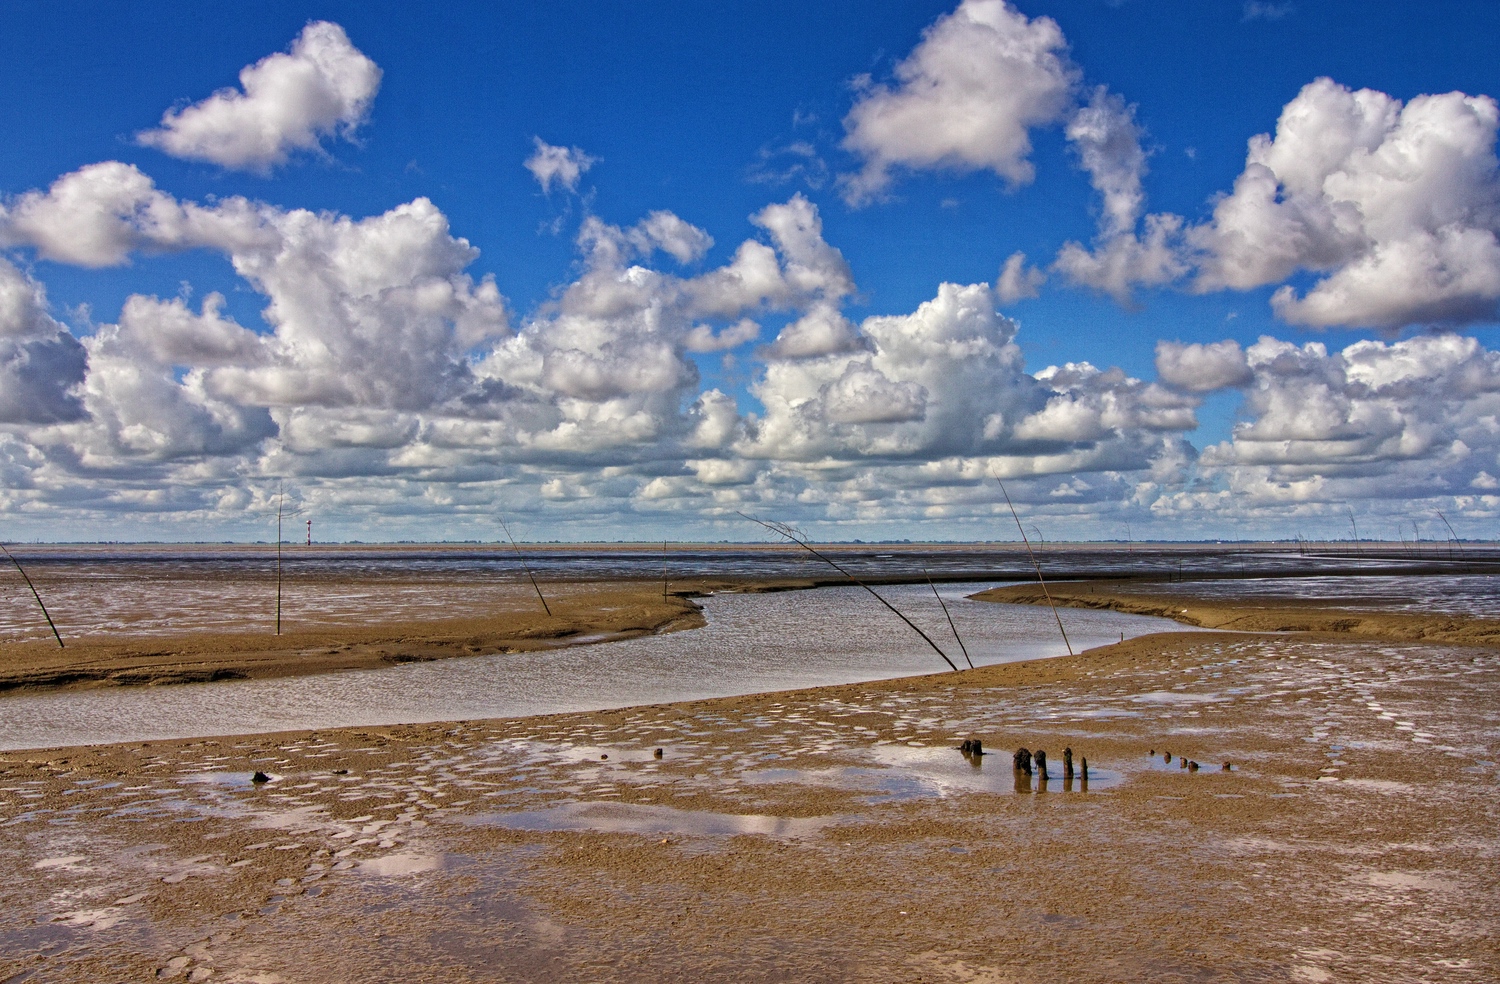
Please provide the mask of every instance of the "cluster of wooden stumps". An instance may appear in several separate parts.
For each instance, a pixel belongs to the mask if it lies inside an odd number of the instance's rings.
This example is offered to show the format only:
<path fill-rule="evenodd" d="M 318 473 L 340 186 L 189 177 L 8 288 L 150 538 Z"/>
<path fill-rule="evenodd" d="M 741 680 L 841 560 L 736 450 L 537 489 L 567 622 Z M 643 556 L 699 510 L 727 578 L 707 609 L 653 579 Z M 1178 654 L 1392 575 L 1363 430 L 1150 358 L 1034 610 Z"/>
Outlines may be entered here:
<path fill-rule="evenodd" d="M 1190 772 L 1198 772 L 1201 767 L 1198 762 L 1179 756 L 1177 760 L 1180 768 L 1185 769 Z M 1164 764 L 1171 764 L 1174 757 L 1171 752 L 1167 751 L 1162 753 Z M 1226 772 L 1231 771 L 1233 767 L 1231 762 L 1225 761 L 1222 766 L 1222 771 Z M 1153 748 L 1149 754 L 1153 757 L 1157 754 Z"/>
<path fill-rule="evenodd" d="M 1049 778 L 1046 751 L 1038 749 L 1034 752 L 1022 746 L 1013 755 L 1013 768 L 1016 778 L 1017 791 L 1030 791 L 1032 778 L 1036 778 L 1038 791 L 1045 791 Z M 1080 758 L 1076 773 L 1072 747 L 1066 747 L 1062 754 L 1064 791 L 1071 791 L 1075 778 L 1080 781 L 1082 790 L 1086 790 L 1089 778 L 1089 769 L 1086 757 Z M 966 759 L 977 768 L 981 766 L 982 758 L 986 753 L 979 738 L 964 739 L 959 749 Z"/>

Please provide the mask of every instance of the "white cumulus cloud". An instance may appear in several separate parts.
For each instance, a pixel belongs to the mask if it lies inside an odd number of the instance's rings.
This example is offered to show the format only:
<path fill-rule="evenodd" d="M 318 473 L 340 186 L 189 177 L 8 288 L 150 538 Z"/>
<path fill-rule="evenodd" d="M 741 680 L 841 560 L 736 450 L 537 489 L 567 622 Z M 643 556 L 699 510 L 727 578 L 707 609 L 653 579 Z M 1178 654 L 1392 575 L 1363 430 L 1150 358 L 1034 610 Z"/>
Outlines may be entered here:
<path fill-rule="evenodd" d="M 575 192 L 582 175 L 598 162 L 598 158 L 589 155 L 576 146 L 572 148 L 548 144 L 539 137 L 533 137 L 535 152 L 522 164 L 535 178 L 544 192 L 550 192 L 553 186 L 557 185 L 570 192 Z"/>
<path fill-rule="evenodd" d="M 1416 97 L 1406 104 L 1375 90 L 1352 91 L 1326 78 L 1309 84 L 1284 108 L 1274 137 L 1264 133 L 1251 140 L 1245 168 L 1231 193 L 1216 204 L 1212 220 L 1189 231 L 1189 239 L 1199 253 L 1195 290 L 1242 289 L 1278 283 L 1301 270 L 1324 275 L 1304 294 L 1285 286 L 1272 299 L 1277 316 L 1292 323 L 1318 327 L 1341 325 L 1394 329 L 1413 323 L 1470 321 L 1494 316 L 1500 299 L 1500 188 L 1495 147 L 1500 112 L 1492 98 L 1454 93 Z"/>
<path fill-rule="evenodd" d="M 163 114 L 160 128 L 139 133 L 138 141 L 175 157 L 211 162 L 229 169 L 266 173 L 287 161 L 294 151 L 320 151 L 323 138 L 337 135 L 349 139 L 367 116 L 381 82 L 381 69 L 353 45 L 342 27 L 325 20 L 308 23 L 287 53 L 274 53 L 240 70 L 240 89 L 226 88 L 201 101 Z"/>
<path fill-rule="evenodd" d="M 88 361 L 83 348 L 71 334 L 48 314 L 46 295 L 41 285 L 0 257 L 0 424 L 46 424 L 80 419 L 87 414 L 77 391 L 84 381 Z"/>
<path fill-rule="evenodd" d="M 870 84 L 862 91 L 845 118 L 844 148 L 864 160 L 860 171 L 842 177 L 845 198 L 856 204 L 882 196 L 893 182 L 894 169 L 947 169 L 960 172 L 989 170 L 1014 185 L 1032 181 L 1030 128 L 1059 121 L 1070 105 L 1078 72 L 1067 56 L 1066 42 L 1057 23 L 1046 17 L 1030 19 L 1003 0 L 964 0 L 955 11 L 941 17 L 925 30 L 921 42 L 894 68 L 895 84 Z"/>
<path fill-rule="evenodd" d="M 1185 344 L 1180 342 L 1160 340 L 1155 347 L 1155 363 L 1160 381 L 1185 392 L 1200 393 L 1243 385 L 1251 380 L 1252 374 L 1245 353 L 1237 341 L 1229 340 L 1206 344 L 1200 343 Z"/>
<path fill-rule="evenodd" d="M 1500 444 L 1500 354 L 1486 349 L 1474 338 L 1447 334 L 1421 336 L 1397 342 L 1361 341 L 1333 353 L 1317 341 L 1299 346 L 1267 336 L 1244 352 L 1253 377 L 1246 389 L 1245 421 L 1236 425 L 1230 440 L 1206 449 L 1201 460 L 1210 473 L 1222 474 L 1231 489 L 1257 504 L 1338 503 L 1348 499 L 1420 498 L 1464 491 L 1495 466 Z"/>

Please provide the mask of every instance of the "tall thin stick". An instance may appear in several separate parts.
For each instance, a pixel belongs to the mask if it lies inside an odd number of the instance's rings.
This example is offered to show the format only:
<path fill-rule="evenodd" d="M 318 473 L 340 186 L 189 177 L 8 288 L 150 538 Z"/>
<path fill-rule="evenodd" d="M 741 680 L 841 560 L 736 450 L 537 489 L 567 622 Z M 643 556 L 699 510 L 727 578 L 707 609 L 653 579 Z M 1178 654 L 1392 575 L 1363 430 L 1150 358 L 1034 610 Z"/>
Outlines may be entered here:
<path fill-rule="evenodd" d="M 664 601 L 668 596 L 668 556 L 667 552 L 668 544 L 665 540 L 662 547 L 663 553 L 663 595 Z"/>
<path fill-rule="evenodd" d="M 546 601 L 531 570 L 509 530 L 507 525 L 502 517 L 497 516 L 516 554 L 548 616 L 551 617 L 550 607 Z"/>
<path fill-rule="evenodd" d="M 1002 481 L 995 475 L 997 483 L 1000 487 L 1022 537 L 1045 597 L 1053 613 L 1066 647 L 1070 656 L 1075 655 L 1067 636 L 1059 614 L 1047 588 L 1039 565 L 1014 506 Z"/>
<path fill-rule="evenodd" d="M 934 595 L 942 609 L 958 644 L 970 668 L 975 668 L 958 631 L 944 602 L 937 590 L 929 572 L 924 566 L 924 571 Z"/>
<path fill-rule="evenodd" d="M 282 591 L 283 572 L 282 567 L 282 541 L 283 529 L 282 525 L 284 501 L 284 489 L 279 484 L 278 491 L 277 532 L 276 555 L 276 635 L 281 635 Z"/>
<path fill-rule="evenodd" d="M 1469 566 L 1461 544 L 1455 532 L 1441 511 L 1437 511 L 1438 516 L 1447 529 L 1453 542 L 1459 551 L 1460 559 L 1465 563 L 1466 572 L 1473 572 Z"/>
<path fill-rule="evenodd" d="M 0 544 L 0 548 L 16 567 L 30 589 L 57 641 L 60 648 L 65 648 L 59 633 L 38 593 L 33 583 L 22 567 L 19 562 L 4 544 Z"/>
<path fill-rule="evenodd" d="M 818 551 L 784 524 L 767 522 L 740 512 L 741 517 L 762 526 L 800 546 L 835 569 L 871 594 L 883 605 L 895 614 L 912 629 L 956 672 L 958 668 L 940 647 L 920 628 L 871 587 L 859 579 L 828 557 Z"/>
<path fill-rule="evenodd" d="M 1360 545 L 1360 539 L 1358 535 L 1357 526 L 1352 508 L 1346 505 L 1346 509 L 1348 513 L 1354 538 L 1354 548 L 1356 554 L 1362 553 Z"/>

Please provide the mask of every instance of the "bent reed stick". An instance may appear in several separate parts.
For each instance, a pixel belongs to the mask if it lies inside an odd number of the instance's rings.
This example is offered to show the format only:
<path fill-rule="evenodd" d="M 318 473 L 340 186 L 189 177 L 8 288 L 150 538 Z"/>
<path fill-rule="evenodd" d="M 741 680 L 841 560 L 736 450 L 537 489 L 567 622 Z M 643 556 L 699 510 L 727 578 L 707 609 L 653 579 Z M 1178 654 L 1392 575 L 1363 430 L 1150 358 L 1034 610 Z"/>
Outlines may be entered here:
<path fill-rule="evenodd" d="M 936 599 L 941 607 L 950 627 L 970 669 L 975 668 L 959 633 L 943 600 L 937 590 L 928 570 L 924 566 L 924 574 L 927 578 Z"/>
<path fill-rule="evenodd" d="M 283 575 L 282 556 L 284 489 L 279 486 L 278 491 L 276 560 L 276 614 L 275 633 L 279 636 L 281 632 L 282 598 Z"/>
<path fill-rule="evenodd" d="M 1068 638 L 1056 606 L 1051 598 L 1037 560 L 1008 493 L 998 475 L 994 476 L 1001 489 L 1022 537 L 1045 597 L 1051 609 L 1070 656 L 1075 655 Z"/>
<path fill-rule="evenodd" d="M 835 569 L 868 592 L 904 622 L 924 640 L 944 661 L 953 671 L 958 672 L 958 667 L 936 643 L 920 628 L 875 590 L 831 559 L 815 549 L 793 530 L 784 524 L 769 522 L 738 512 L 742 518 L 762 526 L 800 546 Z"/>
<path fill-rule="evenodd" d="M 496 514 L 516 554 L 548 616 L 551 617 L 550 607 L 542 593 L 532 571 L 520 551 L 503 518 Z"/>
<path fill-rule="evenodd" d="M 60 648 L 65 648 L 57 628 L 52 620 L 33 583 L 22 567 L 18 560 L 8 549 L 4 544 L 0 544 L 0 548 L 11 561 L 23 578 L 31 591 L 56 639 Z"/>
<path fill-rule="evenodd" d="M 1469 565 L 1461 543 L 1457 537 L 1455 532 L 1441 511 L 1437 511 L 1437 514 L 1447 529 L 1454 545 L 1457 547 L 1459 554 L 1461 560 L 1464 564 L 1466 572 L 1472 573 L 1472 569 Z"/>

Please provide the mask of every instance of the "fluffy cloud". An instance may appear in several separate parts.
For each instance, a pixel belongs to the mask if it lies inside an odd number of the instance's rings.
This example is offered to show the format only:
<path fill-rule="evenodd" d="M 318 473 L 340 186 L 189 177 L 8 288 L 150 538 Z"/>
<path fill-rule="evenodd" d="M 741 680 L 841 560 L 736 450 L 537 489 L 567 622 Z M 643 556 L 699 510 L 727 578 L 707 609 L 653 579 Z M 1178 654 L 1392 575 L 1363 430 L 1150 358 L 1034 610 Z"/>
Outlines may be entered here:
<path fill-rule="evenodd" d="M 1133 286 L 1161 286 L 1179 279 L 1189 268 L 1180 255 L 1181 218 L 1166 214 L 1146 215 L 1143 231 L 1140 227 L 1145 198 L 1142 182 L 1146 169 L 1146 155 L 1141 144 L 1143 133 L 1135 120 L 1135 109 L 1102 86 L 1095 88 L 1088 104 L 1076 110 L 1065 128 L 1066 135 L 1100 197 L 1099 233 L 1091 250 L 1072 240 L 1063 245 L 1053 267 L 1074 283 L 1111 295 L 1121 304 L 1130 305 Z"/>
<path fill-rule="evenodd" d="M 33 246 L 43 258 L 88 267 L 106 267 L 124 264 L 132 251 L 141 248 L 168 249 L 184 242 L 194 215 L 157 188 L 152 180 L 132 165 L 111 161 L 87 166 L 56 179 L 46 192 L 31 190 L 0 205 L 0 244 Z"/>
<path fill-rule="evenodd" d="M 1236 425 L 1231 439 L 1206 450 L 1201 461 L 1210 473 L 1222 474 L 1231 489 L 1262 505 L 1444 495 L 1483 487 L 1486 475 L 1495 473 L 1500 436 L 1500 353 L 1487 350 L 1474 339 L 1449 334 L 1418 337 L 1393 343 L 1366 340 L 1332 353 L 1316 341 L 1301 346 L 1265 337 L 1244 352 L 1253 377 L 1246 391 L 1246 422 Z"/>
<path fill-rule="evenodd" d="M 1078 73 L 1067 57 L 1065 40 L 1058 25 L 1048 17 L 1029 19 L 1002 0 L 965 0 L 955 11 L 938 19 L 924 31 L 922 40 L 895 69 L 895 85 L 867 84 L 846 117 L 844 147 L 864 160 L 860 171 L 842 178 L 846 198 L 853 203 L 866 202 L 883 194 L 893 181 L 893 169 L 990 170 L 1012 184 L 1027 184 L 1033 177 L 1029 128 L 1056 122 L 1068 108 Z"/>
<path fill-rule="evenodd" d="M 255 405 L 366 405 L 405 409 L 431 405 L 457 395 L 469 381 L 464 353 L 508 330 L 503 302 L 492 280 L 475 283 L 462 272 L 478 254 L 465 240 L 451 236 L 446 217 L 424 197 L 365 220 L 295 209 L 290 211 L 233 197 L 208 206 L 175 201 L 132 166 L 107 161 L 59 178 L 46 193 L 31 192 L 17 198 L 0 218 L 0 233 L 10 242 L 35 246 L 41 255 L 89 266 L 126 263 L 132 250 L 216 249 L 229 257 L 237 273 L 269 300 L 262 316 L 273 331 L 263 338 L 218 317 L 219 299 L 210 299 L 200 315 L 192 319 L 181 305 L 130 299 L 122 316 L 122 341 L 141 340 L 153 355 L 189 367 L 217 366 L 204 376 L 204 385 L 224 398 Z"/>
<path fill-rule="evenodd" d="M 1142 216 L 1144 159 L 1131 107 L 1101 88 L 1070 120 L 1066 131 L 1102 200 L 1099 236 L 1090 249 L 1072 241 L 1063 245 L 1053 266 L 1071 281 L 1104 292 L 1128 305 L 1133 287 L 1182 283 L 1199 293 L 1282 284 L 1272 297 L 1273 312 L 1285 322 L 1312 327 L 1369 327 L 1393 332 L 1411 324 L 1454 324 L 1494 318 L 1500 310 L 1500 172 L 1495 150 L 1500 110 L 1491 98 L 1454 92 L 1400 101 L 1374 90 L 1352 91 L 1326 78 L 1308 84 L 1283 110 L 1274 136 L 1264 133 L 1251 139 L 1244 169 L 1230 193 L 1216 200 L 1210 220 L 1191 226 L 1180 216 L 1164 213 Z M 1284 281 L 1305 272 L 1321 276 L 1305 294 Z"/>
<path fill-rule="evenodd" d="M 1197 293 L 1280 284 L 1271 301 L 1275 314 L 1285 322 L 1312 327 L 1369 327 L 1392 332 L 1413 324 L 1460 324 L 1500 316 L 1500 168 L 1495 151 L 1500 109 L 1492 98 L 1455 92 L 1401 101 L 1371 89 L 1352 91 L 1326 78 L 1310 83 L 1284 108 L 1275 132 L 1252 138 L 1244 167 L 1231 192 L 1215 200 L 1211 219 L 1194 225 L 1172 213 L 1145 214 L 1146 152 L 1133 105 L 1099 85 L 1079 104 L 1078 69 L 1070 61 L 1060 29 L 1048 18 L 1029 19 L 1002 0 L 968 0 L 934 22 L 885 85 L 864 80 L 846 118 L 844 147 L 863 161 L 860 171 L 841 177 L 846 200 L 857 205 L 884 195 L 900 169 L 990 170 L 1013 185 L 1032 180 L 1030 129 L 1058 122 L 1100 198 L 1098 234 L 1092 243 L 1066 242 L 1052 265 L 1067 280 L 1132 305 L 1134 288 L 1182 285 Z M 1014 257 L 998 284 L 1005 301 L 1032 295 L 1037 282 Z M 1319 278 L 1304 292 L 1285 281 L 1307 273 Z M 1255 16 L 1269 16 L 1275 5 L 1256 5 Z"/>
<path fill-rule="evenodd" d="M 580 178 L 598 159 L 587 154 L 577 147 L 570 148 L 548 144 L 539 137 L 533 137 L 535 148 L 533 154 L 524 162 L 524 166 L 540 184 L 544 192 L 550 192 L 554 183 L 570 192 L 576 191 Z"/>
<path fill-rule="evenodd" d="M 1500 469 L 1500 358 L 1472 340 L 1447 335 L 1353 346 L 1338 353 L 1266 339 L 1256 345 L 1160 343 L 1156 383 L 1077 361 L 1026 373 L 1014 323 L 995 309 L 1034 287 L 1040 275 L 1012 256 L 995 286 L 945 284 L 915 311 L 850 320 L 843 309 L 857 289 L 847 261 L 825 238 L 817 208 L 800 194 L 750 216 L 758 235 L 739 244 L 721 265 L 700 269 L 713 237 L 670 211 L 652 212 L 628 227 L 587 218 L 578 232 L 579 274 L 513 328 L 495 283 L 466 273 L 478 253 L 425 198 L 364 218 L 277 207 L 233 197 L 204 204 L 176 200 L 126 164 L 97 164 L 9 201 L 0 223 L 8 242 L 52 256 L 69 247 L 77 264 L 126 263 L 135 251 L 218 250 L 265 303 L 258 322 L 247 326 L 229 315 L 224 297 L 127 297 L 118 319 L 77 340 L 49 314 L 42 286 L 0 260 L 0 469 L 13 480 L 3 502 L 40 511 L 239 517 L 273 476 L 292 476 L 318 508 L 352 516 L 457 517 L 483 524 L 497 498 L 577 531 L 757 509 L 798 521 L 979 523 L 994 514 L 992 472 L 1036 515 L 1082 523 L 1151 510 L 1179 525 L 1209 516 L 1402 493 L 1483 497 Z M 1195 428 L 1199 393 L 1244 386 L 1247 402 L 1231 439 L 1199 456 L 1181 435 Z M 699 360 L 718 351 L 750 364 L 752 407 L 701 381 Z M 753 347 L 771 317 L 784 325 L 768 346 Z"/>
<path fill-rule="evenodd" d="M 854 289 L 844 258 L 823 240 L 817 209 L 798 195 L 786 203 L 768 206 L 750 218 L 771 241 L 747 240 L 737 248 L 728 263 L 690 277 L 671 275 L 645 264 L 659 251 L 681 264 L 698 261 L 713 242 L 706 232 L 667 212 L 653 212 L 635 226 L 622 228 L 589 218 L 578 235 L 585 269 L 554 301 L 529 318 L 515 338 L 496 347 L 474 365 L 477 379 L 514 389 L 527 417 L 499 420 L 488 430 L 511 446 L 503 453 L 531 460 L 558 460 L 613 455 L 617 461 L 682 460 L 682 447 L 721 451 L 738 431 L 738 418 L 726 396 L 713 390 L 696 395 L 700 376 L 688 353 L 733 349 L 758 337 L 760 313 L 832 306 Z M 465 428 L 447 426 L 449 435 Z"/>
<path fill-rule="evenodd" d="M 1194 428 L 1193 400 L 1113 371 L 1076 364 L 1027 375 L 1016 339 L 1017 324 L 996 312 L 997 295 L 988 285 L 942 284 L 935 296 L 910 314 L 867 318 L 857 329 L 858 347 L 807 357 L 768 351 L 764 374 L 751 389 L 765 411 L 748 419 L 745 437 L 734 446 L 738 454 L 772 461 L 772 479 L 798 474 L 835 472 L 849 481 L 911 483 L 909 493 L 919 499 L 927 486 L 983 482 L 992 468 L 1009 476 L 1055 474 L 1060 472 L 1148 469 L 1164 449 L 1162 435 Z M 943 463 L 935 474 L 910 462 Z"/>
<path fill-rule="evenodd" d="M 1251 380 L 1253 375 L 1244 352 L 1237 341 L 1229 340 L 1206 344 L 1191 344 L 1162 340 L 1157 343 L 1155 351 L 1155 363 L 1160 381 L 1185 392 L 1200 393 L 1243 385 Z"/>
<path fill-rule="evenodd" d="M 1189 238 L 1200 254 L 1196 290 L 1241 289 L 1281 282 L 1299 269 L 1327 273 L 1301 298 L 1290 286 L 1278 291 L 1272 305 L 1283 320 L 1312 326 L 1351 325 L 1393 328 L 1416 322 L 1459 322 L 1494 316 L 1500 296 L 1500 193 L 1495 146 L 1500 111 L 1492 99 L 1454 93 L 1418 97 L 1405 104 L 1375 90 L 1351 91 L 1325 78 L 1307 85 L 1283 110 L 1274 138 L 1264 134 L 1252 139 L 1245 168 L 1231 193 L 1216 205 L 1212 221 L 1190 231 Z"/>
<path fill-rule="evenodd" d="M 1145 198 L 1141 183 L 1146 167 L 1146 155 L 1141 145 L 1142 133 L 1134 118 L 1135 110 L 1120 97 L 1099 85 L 1092 94 L 1089 103 L 1076 111 L 1066 125 L 1065 135 L 1077 154 L 1081 165 L 1102 197 L 1101 233 L 1111 236 L 1132 231 L 1143 209 Z"/>
<path fill-rule="evenodd" d="M 287 53 L 272 54 L 240 70 L 240 89 L 222 89 L 203 101 L 164 113 L 160 128 L 139 133 L 138 142 L 179 158 L 207 161 L 229 169 L 267 173 L 297 151 L 320 151 L 323 138 L 338 135 L 348 139 L 366 118 L 380 84 L 381 72 L 376 64 L 351 44 L 342 26 L 321 20 L 307 25 Z"/>
<path fill-rule="evenodd" d="M 1037 381 L 1052 391 L 1044 407 L 1018 423 L 1014 436 L 1027 441 L 1075 444 L 1134 434 L 1141 431 L 1180 432 L 1197 428 L 1193 400 L 1131 377 L 1115 367 L 1104 371 L 1086 362 L 1049 367 L 1036 375 Z"/>
<path fill-rule="evenodd" d="M 1176 281 L 1191 268 L 1183 258 L 1179 245 L 1183 224 L 1180 217 L 1163 213 L 1146 216 L 1141 233 L 1126 231 L 1101 237 L 1092 250 L 1074 242 L 1065 243 L 1054 262 L 1054 268 L 1074 283 L 1111 295 L 1119 304 L 1130 306 L 1133 302 L 1133 288 L 1137 286 L 1163 286 Z"/>
<path fill-rule="evenodd" d="M 41 424 L 75 420 L 86 414 L 76 390 L 84 380 L 88 360 L 83 349 L 68 331 L 48 314 L 44 289 L 8 262 L 0 258 L 0 424 Z"/>
<path fill-rule="evenodd" d="M 996 294 L 1001 304 L 1008 304 L 1019 300 L 1039 297 L 1039 289 L 1046 279 L 1046 275 L 1036 268 L 1026 266 L 1026 255 L 1020 251 L 1010 255 L 1003 265 L 996 284 Z"/>

